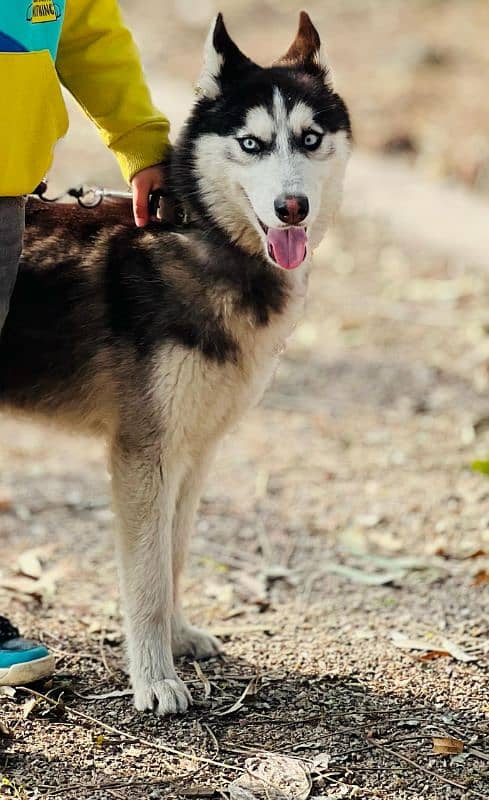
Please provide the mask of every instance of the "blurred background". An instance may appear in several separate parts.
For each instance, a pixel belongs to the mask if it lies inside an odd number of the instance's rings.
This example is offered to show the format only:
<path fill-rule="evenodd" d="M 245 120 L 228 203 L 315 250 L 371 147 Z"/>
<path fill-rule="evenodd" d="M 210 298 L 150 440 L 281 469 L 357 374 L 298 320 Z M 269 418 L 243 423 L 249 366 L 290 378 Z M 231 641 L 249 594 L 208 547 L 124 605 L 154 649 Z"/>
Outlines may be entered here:
<path fill-rule="evenodd" d="M 352 111 L 356 145 L 372 152 L 402 157 L 429 177 L 456 180 L 487 196 L 489 189 L 488 109 L 485 100 L 489 60 L 486 35 L 489 25 L 489 5 L 483 0 L 309 0 L 307 8 L 319 30 L 335 71 L 337 88 L 344 96 Z M 249 56 L 265 65 L 284 52 L 293 36 L 300 3 L 289 0 L 229 0 L 215 1 L 169 0 L 155 4 L 150 13 L 145 3 L 122 0 L 121 5 L 138 43 L 156 99 L 178 126 L 189 97 L 188 90 L 198 74 L 203 40 L 213 15 L 221 9 L 232 34 Z"/>
<path fill-rule="evenodd" d="M 308 0 L 307 7 L 329 54 L 337 86 L 351 110 L 355 141 L 342 214 L 316 253 L 306 316 L 295 332 L 274 381 L 263 402 L 224 443 L 204 494 L 189 572 L 187 600 L 192 620 L 224 636 L 234 673 L 260 668 L 270 675 L 287 675 L 287 683 L 268 684 L 263 707 L 259 696 L 243 716 L 254 713 L 253 728 L 231 716 L 226 731 L 213 719 L 224 756 L 226 735 L 243 746 L 265 741 L 297 754 L 309 734 L 300 726 L 267 728 L 257 717 L 327 713 L 310 735 L 309 758 L 327 745 L 329 764 L 348 791 L 333 795 L 391 798 L 458 798 L 460 793 L 404 766 L 408 774 L 399 773 L 394 755 L 370 753 L 367 767 L 351 747 L 353 730 L 379 732 L 400 752 L 433 771 L 440 766 L 425 743 L 434 727 L 479 743 L 488 700 L 480 665 L 487 650 L 489 559 L 489 483 L 470 464 L 489 455 L 489 81 L 488 0 Z M 112 520 L 103 446 L 3 416 L 0 420 L 0 524 L 3 544 L 0 578 L 0 605 L 28 630 L 40 630 L 61 653 L 60 667 L 75 670 L 79 696 L 125 684 L 111 535 Z M 176 134 L 190 106 L 210 18 L 220 9 L 239 46 L 259 63 L 268 64 L 285 52 L 294 37 L 301 3 L 284 0 L 159 0 L 155 3 L 122 0 L 121 4 L 139 47 L 156 103 L 168 114 Z M 57 150 L 50 192 L 82 182 L 121 188 L 117 166 L 71 101 L 71 132 Z M 92 769 L 76 736 L 60 746 L 55 732 L 29 719 L 31 742 L 54 755 L 67 776 Z M 445 774 L 484 793 L 488 762 L 464 756 L 445 763 Z M 137 733 L 148 736 L 147 723 L 135 720 L 123 699 L 103 705 Z M 196 749 L 197 728 L 164 722 L 168 740 Z M 204 666 L 221 693 L 211 704 L 243 689 L 222 676 L 227 666 Z M 327 719 L 340 697 L 344 709 L 363 710 L 349 729 Z M 113 750 L 97 758 L 107 774 L 120 774 L 129 762 Z M 448 639 L 472 654 L 467 661 L 446 652 Z M 408 645 L 414 636 L 426 646 L 419 659 Z M 109 678 L 98 656 L 102 641 L 111 671 Z M 405 719 L 418 737 L 401 736 Z M 69 661 L 73 651 L 88 653 L 88 660 Z M 156 768 L 146 752 L 148 775 Z"/>

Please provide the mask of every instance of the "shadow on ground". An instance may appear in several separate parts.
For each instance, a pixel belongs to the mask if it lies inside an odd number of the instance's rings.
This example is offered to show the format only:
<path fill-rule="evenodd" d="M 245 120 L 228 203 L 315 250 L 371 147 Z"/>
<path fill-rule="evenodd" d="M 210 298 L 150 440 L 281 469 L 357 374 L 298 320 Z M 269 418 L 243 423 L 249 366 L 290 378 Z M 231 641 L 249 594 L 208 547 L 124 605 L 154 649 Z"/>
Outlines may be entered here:
<path fill-rule="evenodd" d="M 260 669 L 256 662 L 229 655 L 222 661 L 203 662 L 198 673 L 188 661 L 180 665 L 191 686 L 196 704 L 185 718 L 161 719 L 135 712 L 128 697 L 114 700 L 104 696 L 126 682 L 122 672 L 100 682 L 98 672 L 85 667 L 81 673 L 60 675 L 47 687 L 36 687 L 60 703 L 53 708 L 42 700 L 29 713 L 24 737 L 3 740 L 0 763 L 16 787 L 29 793 L 37 789 L 43 797 L 66 796 L 100 798 L 109 790 L 124 798 L 218 796 L 239 773 L 247 757 L 286 754 L 302 761 L 313 777 L 313 792 L 324 797 L 351 796 L 376 796 L 377 780 L 382 782 L 382 791 L 398 798 L 410 797 L 430 787 L 426 797 L 444 797 L 448 785 L 456 796 L 471 796 L 455 786 L 472 786 L 475 796 L 483 797 L 484 763 L 468 753 L 462 758 L 433 757 L 432 736 L 454 735 L 469 724 L 472 736 L 479 737 L 483 729 L 462 710 L 437 698 L 427 699 L 406 687 L 396 693 L 371 690 L 365 680 L 365 674 L 355 669 L 326 673 L 309 662 L 301 669 Z M 15 717 L 15 708 L 25 708 L 26 694 L 20 690 L 16 699 L 8 702 L 6 718 Z M 51 755 L 39 735 L 43 730 L 62 747 Z M 73 640 L 69 645 L 75 654 L 84 644 Z M 180 756 L 162 752 L 166 747 L 180 752 Z M 220 763 L 215 765 L 199 762 L 200 757 Z M 75 717 L 77 711 L 89 718 Z M 295 655 L 301 661 L 300 648 Z"/>

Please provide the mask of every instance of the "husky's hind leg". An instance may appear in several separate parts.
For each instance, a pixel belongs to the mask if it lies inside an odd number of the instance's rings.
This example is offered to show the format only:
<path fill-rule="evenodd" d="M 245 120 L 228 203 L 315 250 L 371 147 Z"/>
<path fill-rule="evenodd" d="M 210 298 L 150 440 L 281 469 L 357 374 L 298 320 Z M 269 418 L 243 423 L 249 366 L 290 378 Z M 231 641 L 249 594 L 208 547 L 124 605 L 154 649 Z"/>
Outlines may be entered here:
<path fill-rule="evenodd" d="M 183 682 L 177 677 L 173 660 L 171 641 L 171 621 L 173 609 L 172 530 L 175 507 L 181 478 L 178 459 L 173 463 L 163 462 L 160 442 L 143 446 L 134 442 L 134 433 L 127 436 L 119 436 L 112 449 L 113 492 L 118 526 L 118 549 L 122 606 L 124 613 L 131 681 L 133 688 L 135 705 L 138 710 L 153 710 L 162 715 L 185 711 L 192 700 Z"/>
<path fill-rule="evenodd" d="M 188 471 L 181 485 L 176 507 L 173 530 L 173 565 L 174 587 L 174 605 L 172 621 L 172 644 L 174 656 L 189 655 L 195 658 L 207 658 L 218 655 L 221 649 L 219 641 L 213 636 L 186 622 L 182 609 L 181 590 L 181 578 L 186 559 L 189 539 L 194 526 L 196 512 L 198 507 L 203 485 L 214 448 L 196 459 Z"/>

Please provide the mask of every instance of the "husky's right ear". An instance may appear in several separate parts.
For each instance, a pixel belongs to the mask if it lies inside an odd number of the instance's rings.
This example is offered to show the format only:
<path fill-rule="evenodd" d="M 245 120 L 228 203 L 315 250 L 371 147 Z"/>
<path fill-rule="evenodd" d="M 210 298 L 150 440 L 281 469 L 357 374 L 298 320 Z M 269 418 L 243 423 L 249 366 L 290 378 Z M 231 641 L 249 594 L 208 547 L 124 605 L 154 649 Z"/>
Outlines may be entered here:
<path fill-rule="evenodd" d="M 242 53 L 229 35 L 224 23 L 222 14 L 220 12 L 211 25 L 204 48 L 204 64 L 196 86 L 197 93 L 211 99 L 217 98 L 222 90 L 222 84 L 236 76 L 236 74 L 253 65 L 253 62 Z"/>

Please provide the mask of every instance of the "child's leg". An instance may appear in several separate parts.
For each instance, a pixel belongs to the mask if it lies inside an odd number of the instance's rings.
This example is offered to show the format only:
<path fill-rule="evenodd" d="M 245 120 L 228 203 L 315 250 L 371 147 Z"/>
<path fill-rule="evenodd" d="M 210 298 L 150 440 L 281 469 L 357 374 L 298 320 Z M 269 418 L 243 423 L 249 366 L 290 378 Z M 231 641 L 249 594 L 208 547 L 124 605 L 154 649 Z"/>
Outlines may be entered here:
<path fill-rule="evenodd" d="M 21 637 L 18 630 L 4 617 L 0 615 L 0 685 L 22 685 L 36 681 L 51 674 L 54 668 L 54 658 L 45 647 L 37 642 L 27 640 Z M 10 299 L 16 279 L 19 259 L 21 254 L 25 217 L 25 201 L 23 197 L 0 197 L 0 333 L 8 312 Z"/>
<path fill-rule="evenodd" d="M 10 299 L 16 280 L 19 259 L 21 254 L 25 220 L 25 199 L 21 197 L 0 197 L 0 333 L 3 327 L 8 312 Z"/>

